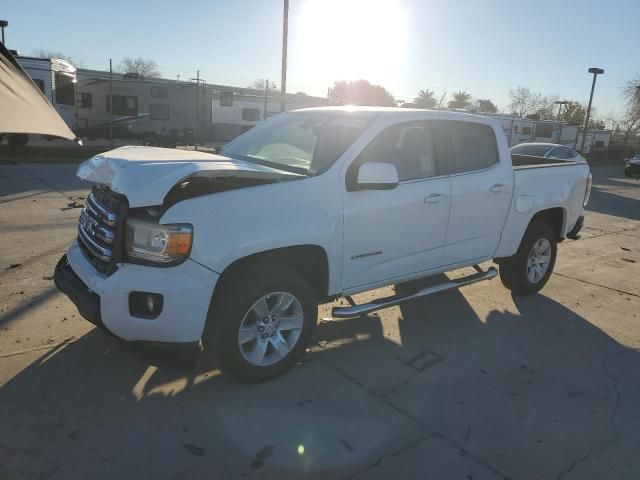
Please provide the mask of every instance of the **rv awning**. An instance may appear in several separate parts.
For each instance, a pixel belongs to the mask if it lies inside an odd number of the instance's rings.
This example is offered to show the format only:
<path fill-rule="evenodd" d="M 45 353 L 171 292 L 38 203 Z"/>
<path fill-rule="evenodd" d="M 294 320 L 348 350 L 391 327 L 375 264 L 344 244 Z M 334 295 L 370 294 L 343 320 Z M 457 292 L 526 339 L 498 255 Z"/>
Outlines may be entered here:
<path fill-rule="evenodd" d="M 74 140 L 76 136 L 69 128 L 48 100 L 16 61 L 16 60 L 0 41 L 0 133 L 25 133 L 50 135 Z"/>

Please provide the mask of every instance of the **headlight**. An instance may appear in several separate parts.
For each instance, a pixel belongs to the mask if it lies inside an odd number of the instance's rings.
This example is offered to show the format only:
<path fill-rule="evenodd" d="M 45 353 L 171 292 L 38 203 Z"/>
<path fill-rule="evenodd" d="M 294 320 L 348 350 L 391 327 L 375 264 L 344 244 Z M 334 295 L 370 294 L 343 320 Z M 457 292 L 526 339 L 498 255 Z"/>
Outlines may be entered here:
<path fill-rule="evenodd" d="M 173 265 L 184 261 L 189 255 L 192 243 L 193 229 L 191 225 L 182 224 L 162 225 L 152 222 L 133 218 L 129 218 L 126 223 L 126 229 L 125 238 L 127 255 L 131 258 L 162 265 Z"/>

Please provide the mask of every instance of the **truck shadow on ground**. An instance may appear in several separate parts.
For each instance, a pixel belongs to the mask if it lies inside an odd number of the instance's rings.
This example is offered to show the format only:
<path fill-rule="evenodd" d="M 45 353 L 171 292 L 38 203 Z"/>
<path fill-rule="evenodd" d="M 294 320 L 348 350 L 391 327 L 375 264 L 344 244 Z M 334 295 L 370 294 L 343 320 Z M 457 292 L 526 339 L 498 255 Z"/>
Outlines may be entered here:
<path fill-rule="evenodd" d="M 286 375 L 261 385 L 240 385 L 207 366 L 191 371 L 152 365 L 97 329 L 77 340 L 41 355 L 0 389 L 0 478 L 231 478 L 256 476 L 262 478 L 342 477 L 376 465 L 386 454 L 401 451 L 404 444 L 436 434 L 457 457 L 474 456 L 487 477 L 553 478 L 602 446 L 602 456 L 610 443 L 638 442 L 632 411 L 622 408 L 624 395 L 638 395 L 625 382 L 633 385 L 639 362 L 637 353 L 624 347 L 571 310 L 543 295 L 513 299 L 513 310 L 482 309 L 470 304 L 460 292 L 449 292 L 403 305 L 399 313 L 319 323 L 315 345 L 302 362 Z M 426 456 L 415 469 L 427 468 L 431 460 Z M 637 459 L 627 460 L 627 469 L 638 469 Z"/>
<path fill-rule="evenodd" d="M 604 190 L 594 185 L 592 189 L 589 203 L 585 210 L 634 220 L 640 220 L 640 201 L 636 198 L 632 198 L 615 193 L 610 191 Z"/>

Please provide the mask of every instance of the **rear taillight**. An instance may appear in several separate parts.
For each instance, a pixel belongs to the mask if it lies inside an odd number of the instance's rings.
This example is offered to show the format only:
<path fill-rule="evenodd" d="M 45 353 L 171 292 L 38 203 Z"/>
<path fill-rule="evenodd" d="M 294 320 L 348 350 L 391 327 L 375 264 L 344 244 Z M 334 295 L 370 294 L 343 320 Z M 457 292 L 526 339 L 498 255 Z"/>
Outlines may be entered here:
<path fill-rule="evenodd" d="M 592 185 L 592 176 L 591 172 L 590 172 L 587 178 L 586 187 L 584 196 L 583 207 L 586 207 L 588 203 L 590 196 L 591 189 Z"/>

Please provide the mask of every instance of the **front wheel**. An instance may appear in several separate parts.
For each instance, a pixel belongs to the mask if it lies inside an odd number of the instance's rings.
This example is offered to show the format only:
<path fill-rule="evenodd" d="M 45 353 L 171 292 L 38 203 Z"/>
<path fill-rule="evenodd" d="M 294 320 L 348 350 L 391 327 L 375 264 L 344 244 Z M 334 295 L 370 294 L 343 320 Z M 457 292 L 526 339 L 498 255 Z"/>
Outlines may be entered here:
<path fill-rule="evenodd" d="M 630 177 L 632 176 L 631 169 L 632 168 L 629 167 L 625 168 L 624 173 L 626 177 Z"/>
<path fill-rule="evenodd" d="M 499 263 L 500 278 L 504 286 L 515 293 L 526 294 L 535 294 L 544 287 L 551 275 L 554 267 L 557 253 L 557 239 L 554 231 L 547 223 L 535 222 L 528 227 L 518 250 L 514 256 L 501 259 Z"/>
<path fill-rule="evenodd" d="M 257 265 L 250 268 L 244 268 L 232 273 L 229 278 L 224 278 L 215 299 L 203 340 L 205 351 L 215 350 L 220 367 L 224 372 L 242 381 L 255 382 L 264 381 L 280 375 L 289 369 L 302 357 L 313 333 L 317 317 L 317 301 L 313 290 L 304 277 L 289 267 L 277 265 Z"/>

